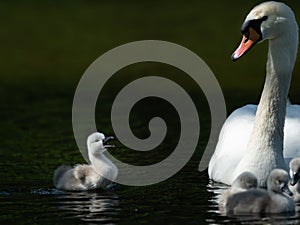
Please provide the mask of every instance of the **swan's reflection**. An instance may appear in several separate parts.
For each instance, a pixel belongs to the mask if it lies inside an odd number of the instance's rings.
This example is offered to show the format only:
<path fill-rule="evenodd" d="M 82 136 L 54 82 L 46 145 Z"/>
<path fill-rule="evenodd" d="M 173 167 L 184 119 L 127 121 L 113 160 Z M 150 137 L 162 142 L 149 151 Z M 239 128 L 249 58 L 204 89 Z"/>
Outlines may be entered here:
<path fill-rule="evenodd" d="M 112 224 L 118 219 L 118 215 L 120 210 L 119 205 L 119 200 L 118 196 L 114 193 L 106 192 L 99 193 L 95 192 L 79 192 L 77 193 L 68 193 L 61 195 L 57 195 L 58 203 L 58 208 L 62 210 L 68 211 L 72 217 L 80 218 L 81 220 L 88 221 L 97 221 L 106 222 Z"/>

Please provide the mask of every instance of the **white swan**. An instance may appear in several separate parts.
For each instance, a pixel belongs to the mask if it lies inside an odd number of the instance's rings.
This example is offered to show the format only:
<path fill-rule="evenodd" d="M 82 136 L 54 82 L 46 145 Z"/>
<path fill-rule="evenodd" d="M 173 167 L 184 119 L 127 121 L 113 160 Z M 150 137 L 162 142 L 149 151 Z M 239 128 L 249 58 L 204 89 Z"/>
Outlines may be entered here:
<path fill-rule="evenodd" d="M 300 158 L 294 158 L 294 159 L 290 161 L 290 175 L 291 179 L 290 186 L 291 184 L 290 188 L 293 193 L 293 197 L 294 201 L 299 203 L 300 201 Z"/>
<path fill-rule="evenodd" d="M 274 169 L 270 174 L 268 181 L 268 192 L 264 189 L 255 189 L 238 193 L 233 195 L 228 198 L 226 206 L 226 214 L 238 214 L 261 213 L 276 213 L 295 212 L 295 205 L 293 199 L 290 197 L 292 194 L 288 187 L 288 183 L 289 179 L 288 173 L 284 170 L 280 169 Z"/>
<path fill-rule="evenodd" d="M 89 158 L 91 162 L 91 165 L 78 165 L 74 167 L 68 166 L 63 165 L 57 168 L 54 173 L 54 186 L 58 189 L 70 191 L 75 191 L 90 190 L 98 188 L 104 188 L 117 178 L 118 171 L 117 167 L 106 157 L 105 157 L 103 153 L 108 147 L 112 147 L 112 145 L 107 145 L 107 142 L 113 138 L 111 137 L 105 137 L 104 134 L 96 132 L 90 135 L 87 140 L 88 154 Z"/>
<path fill-rule="evenodd" d="M 295 105 L 287 104 L 287 99 L 293 68 L 295 63 L 298 45 L 298 26 L 293 13 L 289 7 L 282 3 L 270 1 L 261 4 L 255 7 L 247 16 L 242 26 L 243 39 L 240 45 L 232 56 L 232 60 L 236 60 L 243 55 L 252 47 L 256 44 L 264 40 L 269 40 L 268 59 L 266 67 L 266 79 L 259 105 L 247 105 L 234 111 L 225 122 L 222 128 L 217 146 L 209 164 L 208 171 L 210 179 L 227 184 L 231 184 L 234 179 L 245 170 L 251 172 L 259 179 L 259 186 L 266 186 L 266 182 L 269 174 L 274 168 L 281 168 L 287 170 L 287 166 L 290 159 L 300 155 L 300 105 Z"/>
<path fill-rule="evenodd" d="M 258 187 L 258 183 L 257 179 L 252 173 L 248 172 L 243 172 L 233 181 L 232 186 L 228 189 L 225 190 L 219 198 L 219 207 L 220 211 L 224 211 L 225 205 L 226 207 L 227 200 L 230 196 L 234 194 L 252 189 L 254 189 Z"/>

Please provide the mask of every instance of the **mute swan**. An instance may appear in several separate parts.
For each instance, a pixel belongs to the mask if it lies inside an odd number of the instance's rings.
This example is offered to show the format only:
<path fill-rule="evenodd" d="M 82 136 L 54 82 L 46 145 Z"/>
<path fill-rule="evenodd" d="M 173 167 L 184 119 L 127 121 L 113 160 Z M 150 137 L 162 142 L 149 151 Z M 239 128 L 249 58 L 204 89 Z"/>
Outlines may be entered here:
<path fill-rule="evenodd" d="M 293 199 L 290 197 L 292 194 L 288 187 L 288 183 L 289 179 L 288 173 L 284 170 L 280 169 L 274 169 L 270 174 L 267 184 L 268 188 L 268 192 L 264 189 L 255 189 L 247 191 L 237 193 L 233 195 L 228 198 L 226 206 L 226 210 L 227 214 L 238 214 L 261 213 L 276 213 L 295 212 L 295 205 Z"/>
<path fill-rule="evenodd" d="M 74 167 L 68 166 L 63 165 L 57 168 L 54 173 L 54 186 L 58 189 L 70 191 L 75 191 L 90 190 L 98 188 L 104 188 L 112 182 L 117 177 L 118 171 L 117 167 L 106 157 L 105 157 L 103 153 L 108 147 L 112 147 L 113 146 L 106 143 L 114 137 L 105 137 L 104 134 L 96 132 L 90 135 L 87 140 L 88 154 L 91 164 L 89 165 L 78 165 Z"/>
<path fill-rule="evenodd" d="M 225 122 L 220 133 L 218 143 L 209 164 L 208 172 L 211 179 L 230 185 L 235 178 L 244 171 L 248 171 L 254 174 L 258 178 L 259 186 L 265 187 L 269 173 L 275 168 L 281 168 L 287 170 L 288 163 L 291 159 L 300 155 L 300 105 L 295 105 L 287 104 L 287 99 L 293 68 L 295 63 L 298 45 L 298 26 L 293 12 L 287 5 L 277 2 L 271 1 L 262 3 L 252 9 L 246 18 L 241 28 L 243 36 L 241 44 L 233 54 L 231 59 L 236 60 L 242 56 L 256 44 L 265 40 L 269 40 L 268 57 L 266 68 L 266 79 L 259 105 L 247 105 L 234 111 Z"/>
<path fill-rule="evenodd" d="M 290 185 L 293 187 L 290 187 L 290 188 L 293 193 L 293 198 L 295 202 L 300 202 L 300 167 L 300 158 L 294 158 L 290 163 L 290 176 L 292 180 L 291 179 Z"/>
<path fill-rule="evenodd" d="M 224 210 L 222 209 L 226 206 L 227 200 L 233 194 L 245 191 L 256 188 L 258 187 L 258 183 L 257 179 L 252 173 L 248 172 L 242 172 L 234 181 L 231 187 L 223 192 L 219 199 L 219 205 L 221 209 L 222 212 Z"/>

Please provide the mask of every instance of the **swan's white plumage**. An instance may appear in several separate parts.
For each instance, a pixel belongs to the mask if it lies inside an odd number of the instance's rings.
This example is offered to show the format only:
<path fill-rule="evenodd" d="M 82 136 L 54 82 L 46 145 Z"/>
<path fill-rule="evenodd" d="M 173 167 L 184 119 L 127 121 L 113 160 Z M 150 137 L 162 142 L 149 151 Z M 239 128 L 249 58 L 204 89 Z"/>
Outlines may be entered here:
<path fill-rule="evenodd" d="M 284 153 L 284 157 L 290 161 L 292 158 L 299 157 L 300 155 L 300 105 L 288 105 L 287 108 L 287 113 L 285 122 L 285 126 Z M 288 164 L 290 162 L 287 162 L 287 166 Z"/>
<path fill-rule="evenodd" d="M 247 105 L 234 111 L 228 118 L 224 124 L 220 134 L 218 143 L 214 154 L 211 159 L 208 172 L 210 178 L 216 181 L 231 184 L 236 177 L 244 171 L 249 171 L 253 173 L 258 177 L 260 186 L 265 186 L 269 173 L 276 167 L 281 168 L 286 170 L 288 163 L 292 158 L 300 156 L 300 106 L 291 104 L 287 101 L 287 97 L 293 68 L 295 62 L 298 44 L 298 27 L 293 13 L 291 9 L 283 3 L 273 2 L 265 2 L 255 7 L 246 17 L 245 24 L 250 21 L 262 18 L 266 15 L 268 19 L 263 21 L 260 28 L 263 40 L 268 38 L 269 42 L 269 48 L 266 80 L 259 106 L 255 105 Z"/>
<path fill-rule="evenodd" d="M 233 168 L 236 168 L 239 162 L 245 153 L 247 144 L 249 140 L 250 134 L 254 124 L 255 113 L 257 106 L 253 105 L 247 105 L 234 111 L 228 118 L 224 124 L 221 131 L 219 136 L 219 140 L 214 153 L 210 161 L 209 168 L 209 174 L 215 181 L 219 181 L 227 184 L 231 184 L 233 180 L 232 174 Z"/>
<path fill-rule="evenodd" d="M 236 110 L 231 114 L 223 125 L 215 152 L 210 162 L 209 169 L 209 174 L 215 181 L 219 181 L 227 184 L 231 184 L 233 180 L 232 172 L 234 168 L 236 168 L 238 164 L 246 152 L 246 148 L 253 128 L 257 106 L 258 105 L 247 105 Z M 300 105 L 288 105 L 287 108 L 284 132 L 284 156 L 287 166 L 293 157 L 300 157 Z"/>

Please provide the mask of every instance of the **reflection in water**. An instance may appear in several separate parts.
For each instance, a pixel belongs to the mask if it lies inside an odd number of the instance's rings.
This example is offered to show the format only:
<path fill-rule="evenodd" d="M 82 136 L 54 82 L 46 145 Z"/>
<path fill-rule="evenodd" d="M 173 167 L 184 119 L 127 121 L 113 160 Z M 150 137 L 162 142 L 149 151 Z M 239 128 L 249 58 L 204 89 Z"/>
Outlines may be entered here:
<path fill-rule="evenodd" d="M 80 192 L 76 193 L 67 193 L 64 195 L 57 195 L 57 200 L 58 200 L 57 204 L 59 209 L 67 211 L 71 217 L 79 218 L 84 221 L 103 222 L 112 224 L 116 221 L 117 215 L 120 211 L 119 204 L 119 199 L 117 195 L 113 193 L 105 192 L 101 193 L 93 192 Z"/>
<path fill-rule="evenodd" d="M 209 201 L 209 212 L 219 215 L 217 218 L 211 219 L 211 218 L 206 220 L 209 224 L 222 223 L 229 223 L 254 224 L 284 224 L 282 225 L 291 224 L 300 224 L 300 218 L 299 220 L 300 212 L 300 204 L 296 206 L 296 214 L 277 214 L 259 215 L 255 214 L 240 216 L 230 216 L 225 215 L 225 213 L 220 211 L 218 204 L 218 199 L 222 192 L 228 188 L 229 186 L 220 183 L 216 183 L 210 180 L 207 186 L 207 191 L 213 194 Z"/>

